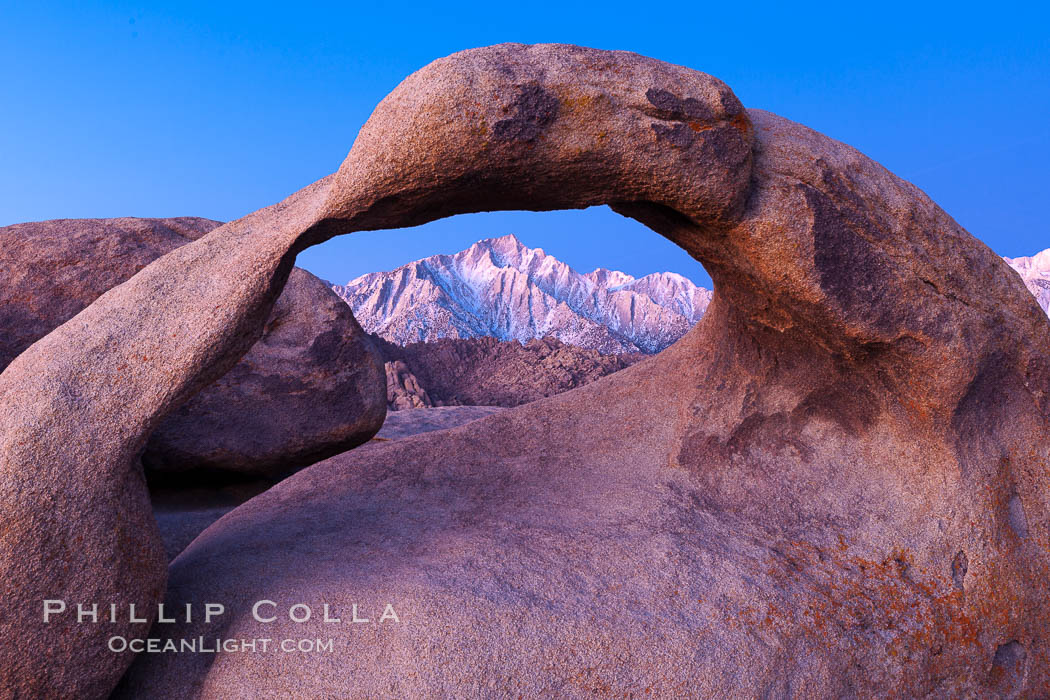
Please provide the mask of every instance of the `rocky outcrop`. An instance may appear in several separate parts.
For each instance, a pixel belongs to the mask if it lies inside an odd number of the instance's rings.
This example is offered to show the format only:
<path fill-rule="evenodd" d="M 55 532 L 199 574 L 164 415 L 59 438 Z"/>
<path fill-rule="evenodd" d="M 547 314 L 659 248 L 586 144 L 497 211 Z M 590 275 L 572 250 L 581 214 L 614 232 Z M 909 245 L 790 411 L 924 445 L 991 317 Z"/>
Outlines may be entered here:
<path fill-rule="evenodd" d="M 607 353 L 658 352 L 680 338 L 701 317 L 711 299 L 711 292 L 674 273 L 656 273 L 637 279 L 622 272 L 599 269 L 583 275 L 541 249 L 528 248 L 512 235 L 483 240 L 454 255 L 435 255 L 389 271 L 367 274 L 334 289 L 351 307 L 365 329 L 399 345 L 450 338 L 467 339 L 487 336 L 524 343 L 535 338 L 552 337 L 571 345 Z"/>
<path fill-rule="evenodd" d="M 366 446 L 299 472 L 218 520 L 171 563 L 168 603 L 219 599 L 227 606 L 223 619 L 158 626 L 158 637 L 308 638 L 307 629 L 332 640 L 336 654 L 148 654 L 140 656 L 117 692 L 123 697 L 242 697 L 339 694 L 378 696 L 547 695 L 854 696 L 1001 696 L 1050 693 L 1045 630 L 1050 626 L 1049 503 L 1050 325 L 1016 274 L 920 192 L 854 150 L 773 114 L 745 110 L 727 86 L 708 75 L 630 54 L 560 46 L 504 45 L 455 54 L 414 73 L 377 107 L 336 175 L 168 254 L 20 355 L 0 377 L 1 574 L 8 587 L 0 633 L 56 650 L 47 660 L 0 646 L 4 688 L 64 689 L 86 677 L 99 689 L 120 665 L 91 655 L 116 628 L 45 628 L 28 609 L 48 591 L 148 602 L 158 557 L 136 544 L 155 541 L 155 528 L 136 505 L 132 465 L 145 436 L 161 417 L 234 364 L 257 338 L 298 251 L 338 233 L 414 225 L 442 216 L 480 210 L 582 207 L 605 203 L 644 222 L 705 262 L 718 291 L 700 324 L 664 353 L 586 386 L 444 431 Z M 251 617 L 258 599 L 313 605 L 311 625 Z M 114 513 L 133 518 L 133 537 L 113 538 Z M 324 602 L 342 623 L 323 623 Z M 353 603 L 370 623 L 352 623 Z M 93 559 L 69 558 L 73 544 Z"/>
<path fill-rule="evenodd" d="M 188 471 L 203 476 L 221 473 L 258 477 L 284 474 L 362 443 L 377 431 L 383 420 L 382 379 L 374 348 L 349 311 L 322 281 L 303 270 L 295 269 L 271 314 L 259 342 L 232 370 L 166 417 L 152 433 L 142 458 L 147 470 L 184 479 Z M 195 218 L 153 219 L 124 218 L 65 220 L 20 224 L 0 229 L 0 259 L 6 273 L 0 280 L 0 323 L 6 332 L 0 336 L 0 369 L 30 345 L 156 259 L 215 229 L 221 222 Z"/>
<path fill-rule="evenodd" d="M 399 360 L 385 362 L 387 389 L 388 410 L 394 411 L 398 410 L 430 407 L 435 406 L 427 392 L 420 384 L 417 378 L 403 361 Z"/>
<path fill-rule="evenodd" d="M 570 346 L 553 338 L 533 339 L 523 344 L 513 341 L 505 342 L 489 337 L 469 339 L 447 339 L 401 346 L 373 337 L 387 363 L 389 409 L 395 410 L 433 406 L 473 405 L 511 407 L 561 393 L 586 384 L 625 368 L 647 356 L 639 353 L 612 355 L 602 354 L 596 350 Z"/>

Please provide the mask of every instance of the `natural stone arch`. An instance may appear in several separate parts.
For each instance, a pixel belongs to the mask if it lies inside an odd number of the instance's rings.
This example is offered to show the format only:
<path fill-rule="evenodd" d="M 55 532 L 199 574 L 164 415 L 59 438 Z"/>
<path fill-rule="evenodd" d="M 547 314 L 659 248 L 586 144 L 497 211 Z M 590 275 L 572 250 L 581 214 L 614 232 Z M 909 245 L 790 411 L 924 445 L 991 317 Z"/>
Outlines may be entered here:
<path fill-rule="evenodd" d="M 227 369 L 253 342 L 300 249 L 345 232 L 413 225 L 451 214 L 498 208 L 555 209 L 606 203 L 667 236 L 706 263 L 717 293 L 705 320 L 675 349 L 580 393 L 624 401 L 618 425 L 659 423 L 664 441 L 648 445 L 689 488 L 694 511 L 760 536 L 803 543 L 774 562 L 761 592 L 770 637 L 790 647 L 797 659 L 756 651 L 757 674 L 733 680 L 723 661 L 693 668 L 746 692 L 772 688 L 770 677 L 817 692 L 863 691 L 888 682 L 919 692 L 956 693 L 1045 687 L 1048 676 L 1039 630 L 1047 628 L 1046 411 L 1048 327 L 1038 308 L 1006 266 L 917 190 L 848 147 L 771 114 L 745 111 L 727 87 L 708 75 L 630 54 L 559 46 L 504 45 L 455 54 L 413 74 L 377 107 L 339 171 L 276 205 L 229 224 L 162 258 L 29 349 L 0 376 L 3 470 L 0 574 L 9 585 L 3 634 L 52 644 L 57 652 L 43 664 L 31 644 L 2 651 L 3 688 L 57 694 L 105 694 L 130 658 L 94 653 L 114 631 L 75 626 L 41 628 L 37 615 L 41 598 L 159 600 L 165 570 L 134 456 L 159 418 Z M 830 597 L 831 633 L 804 616 L 824 586 L 850 587 L 874 605 L 913 598 L 922 609 L 873 612 Z M 572 394 L 526 407 L 472 429 L 481 437 L 521 430 L 514 416 L 536 421 L 572 410 Z M 179 560 L 192 563 L 225 541 L 274 502 L 264 496 L 238 520 L 238 510 L 209 530 Z M 360 458 L 383 467 L 428 444 L 450 453 L 467 430 L 365 452 Z M 556 462 L 576 455 L 572 436 L 549 435 L 546 441 L 521 438 L 514 452 L 547 451 Z M 162 660 L 131 678 L 141 687 L 186 674 Z M 636 393 L 666 372 L 672 389 L 663 409 Z M 280 485 L 274 492 L 303 494 L 319 465 Z M 890 642 L 864 627 L 873 617 L 900 625 Z M 726 626 L 723 642 L 735 650 L 754 637 Z M 733 561 L 725 575 L 745 580 L 750 563 Z M 44 513 L 81 513 L 83 520 L 46 520 Z M 76 542 L 95 560 L 79 561 Z"/>

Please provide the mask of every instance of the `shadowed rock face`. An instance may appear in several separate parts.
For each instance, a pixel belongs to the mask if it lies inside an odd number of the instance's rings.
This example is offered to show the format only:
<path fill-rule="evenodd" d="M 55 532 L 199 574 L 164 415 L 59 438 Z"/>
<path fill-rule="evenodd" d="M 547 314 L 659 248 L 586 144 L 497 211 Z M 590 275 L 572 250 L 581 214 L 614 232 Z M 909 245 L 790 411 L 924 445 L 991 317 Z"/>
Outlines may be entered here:
<path fill-rule="evenodd" d="M 173 559 L 205 529 L 225 514 L 251 498 L 272 487 L 277 480 L 264 478 L 255 480 L 239 480 L 222 483 L 187 484 L 176 479 L 171 486 L 152 483 L 150 493 L 153 510 L 169 561 Z M 402 439 L 422 433 L 455 427 L 503 410 L 493 406 L 447 406 L 442 407 L 392 411 L 388 413 L 382 428 L 373 439 L 378 442 Z"/>
<path fill-rule="evenodd" d="M 302 467 L 365 442 L 381 427 L 386 411 L 386 382 L 379 353 L 346 306 L 322 281 L 298 267 L 291 274 L 266 323 L 263 336 L 231 371 L 165 418 L 150 438 L 142 458 L 147 471 L 177 484 L 188 471 L 191 478 L 220 474 L 229 476 L 280 477 Z"/>
<path fill-rule="evenodd" d="M 1044 633 L 1048 626 L 1047 421 L 1050 326 L 1015 274 L 920 192 L 850 148 L 776 116 L 743 109 L 725 84 L 703 74 L 630 54 L 557 46 L 504 45 L 452 55 L 412 75 L 379 105 L 338 172 L 275 206 L 226 225 L 154 263 L 19 357 L 0 379 L 4 513 L 26 513 L 2 532 L 3 575 L 20 603 L 41 596 L 34 575 L 71 597 L 99 593 L 145 601 L 156 592 L 131 575 L 100 581 L 101 569 L 75 561 L 63 569 L 39 564 L 76 535 L 117 564 L 153 566 L 161 557 L 134 554 L 153 524 L 99 486 L 124 480 L 133 494 L 133 454 L 160 416 L 233 363 L 257 336 L 298 250 L 337 233 L 418 224 L 437 217 L 482 209 L 579 207 L 606 202 L 667 236 L 704 262 L 717 285 L 714 300 L 699 326 L 666 352 L 585 387 L 448 430 L 362 448 L 306 469 L 220 519 L 172 562 L 168 602 L 222 600 L 229 613 L 219 622 L 157 628 L 158 636 L 303 636 L 304 625 L 253 622 L 250 603 L 261 598 L 350 609 L 393 602 L 405 624 L 311 626 L 335 641 L 336 654 L 149 654 L 139 658 L 118 692 L 128 697 L 244 697 L 357 693 L 370 696 L 475 695 L 494 689 L 539 695 L 873 695 L 894 687 L 902 695 L 989 696 L 1050 691 Z M 72 630 L 76 642 L 43 667 L 2 660 L 7 677 L 23 684 L 110 678 L 120 667 L 88 668 L 87 651 L 105 642 L 91 631 Z M 15 608 L 2 622 L 4 635 L 45 639 L 49 630 Z M 135 539 L 105 540 L 105 519 L 120 508 L 141 521 Z M 95 409 L 75 428 L 55 417 L 88 394 Z M 36 490 L 11 487 L 66 443 L 76 445 L 34 472 Z M 173 344 L 158 337 L 183 326 L 195 330 Z M 164 370 L 133 358 L 157 353 Z M 71 519 L 41 520 L 45 506 Z M 29 537 L 26 520 L 49 535 Z M 144 304 L 161 292 L 167 305 Z"/>
<path fill-rule="evenodd" d="M 276 477 L 366 441 L 382 424 L 385 403 L 379 357 L 351 313 L 325 283 L 303 270 L 295 269 L 267 321 L 262 337 L 231 371 L 166 417 L 151 436 L 142 459 L 146 469 L 183 478 L 188 471 L 204 478 L 215 474 Z M 187 217 L 172 219 L 91 219 L 36 222 L 0 228 L 0 258 L 6 273 L 0 280 L 0 326 L 6 331 L 0 339 L 0 369 L 40 338 L 81 311 L 103 293 L 127 279 L 156 259 L 220 226 L 221 222 Z"/>

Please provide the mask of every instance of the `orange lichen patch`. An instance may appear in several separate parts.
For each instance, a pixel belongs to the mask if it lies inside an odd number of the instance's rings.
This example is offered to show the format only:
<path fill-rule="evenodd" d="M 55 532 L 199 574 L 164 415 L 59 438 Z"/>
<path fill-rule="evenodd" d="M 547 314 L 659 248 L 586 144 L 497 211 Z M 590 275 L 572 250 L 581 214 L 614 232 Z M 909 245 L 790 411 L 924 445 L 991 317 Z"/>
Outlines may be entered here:
<path fill-rule="evenodd" d="M 751 133 L 752 127 L 750 121 L 745 112 L 740 112 L 729 121 L 731 125 L 743 134 L 748 135 Z"/>
<path fill-rule="evenodd" d="M 560 91 L 558 95 L 559 100 L 563 108 L 570 112 L 577 113 L 585 113 L 594 111 L 594 106 L 599 100 L 599 96 L 594 94 L 580 91 Z"/>
<path fill-rule="evenodd" d="M 742 605 L 739 614 L 756 630 L 814 648 L 828 647 L 829 652 L 844 645 L 882 650 L 882 660 L 893 660 L 881 672 L 906 695 L 925 694 L 923 687 L 934 679 L 969 679 L 983 682 L 987 667 L 973 662 L 991 651 L 984 647 L 1022 636 L 1024 616 L 1034 614 L 1020 587 L 1009 583 L 968 588 L 966 593 L 955 589 L 948 575 L 928 571 L 917 565 L 914 553 L 904 548 L 894 550 L 880 560 L 848 555 L 845 540 L 840 535 L 838 545 L 824 550 L 810 543 L 792 542 L 777 547 L 764 572 L 771 578 L 767 589 L 776 592 L 766 603 Z M 991 571 L 985 580 L 1016 582 L 1017 576 L 1007 571 Z"/>
<path fill-rule="evenodd" d="M 693 131 L 699 133 L 699 132 L 708 131 L 714 127 L 711 125 L 696 121 L 691 121 L 687 124 Z"/>
<path fill-rule="evenodd" d="M 909 414 L 914 417 L 918 418 L 920 422 L 925 423 L 929 421 L 930 413 L 927 403 L 919 399 L 916 393 L 911 395 L 903 395 L 901 398 L 901 403 Z"/>

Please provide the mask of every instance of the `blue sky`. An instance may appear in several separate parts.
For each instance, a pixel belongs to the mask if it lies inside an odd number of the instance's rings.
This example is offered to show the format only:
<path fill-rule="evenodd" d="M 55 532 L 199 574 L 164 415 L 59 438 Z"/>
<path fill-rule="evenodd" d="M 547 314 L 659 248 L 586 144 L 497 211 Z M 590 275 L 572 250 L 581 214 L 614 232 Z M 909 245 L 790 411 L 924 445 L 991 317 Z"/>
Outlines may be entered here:
<path fill-rule="evenodd" d="M 195 215 L 227 220 L 267 205 L 337 168 L 374 105 L 412 70 L 453 51 L 505 41 L 560 42 L 634 51 L 705 71 L 724 79 L 747 106 L 765 108 L 848 142 L 922 188 L 972 233 L 1003 255 L 1026 255 L 1050 247 L 1050 229 L 1044 219 L 1050 142 L 1050 16 L 1037 4 L 834 3 L 829 5 L 772 3 L 366 3 L 77 3 L 0 2 L 0 225 L 48 218 Z M 603 209 L 549 213 L 495 213 L 458 217 L 410 230 L 353 234 L 303 253 L 299 263 L 323 277 L 341 282 L 364 272 L 392 267 L 427 254 L 457 251 L 481 237 L 515 233 L 527 244 L 544 248 L 584 272 L 600 265 L 639 274 L 669 269 L 706 282 L 701 266 L 658 235 Z"/>

